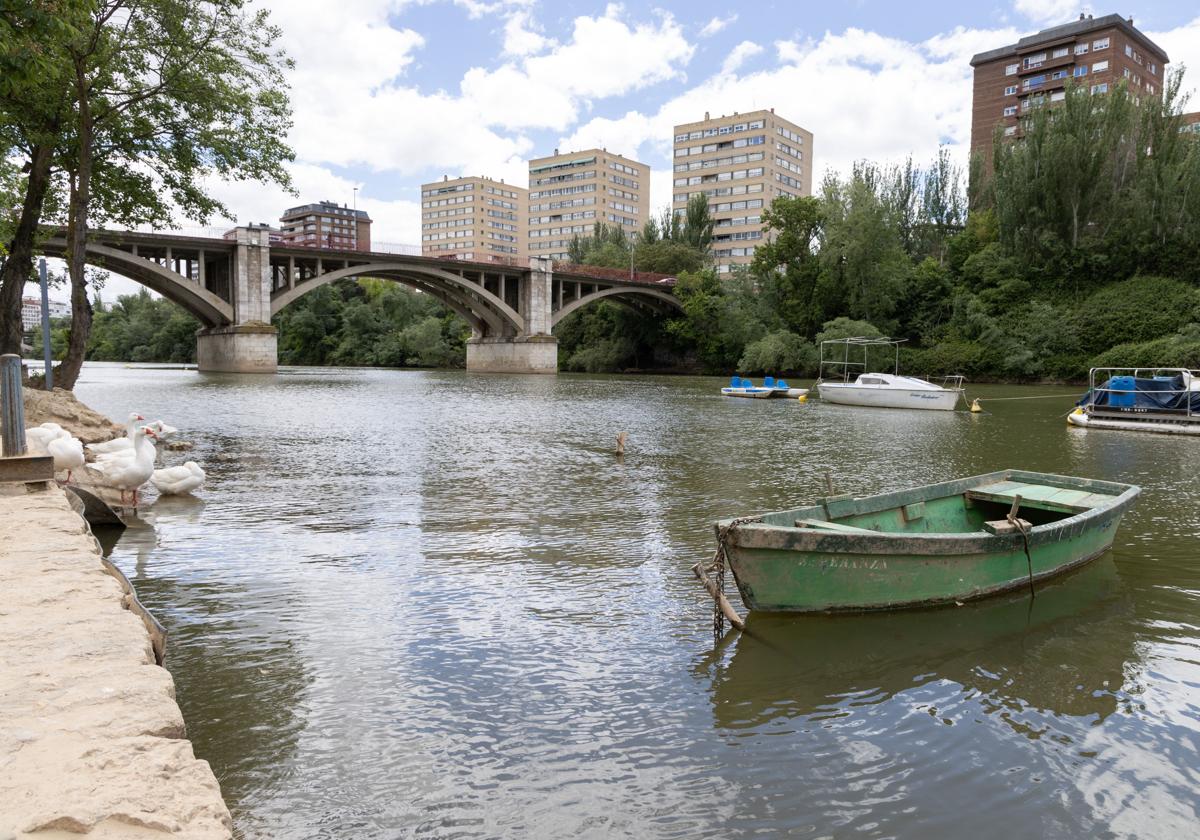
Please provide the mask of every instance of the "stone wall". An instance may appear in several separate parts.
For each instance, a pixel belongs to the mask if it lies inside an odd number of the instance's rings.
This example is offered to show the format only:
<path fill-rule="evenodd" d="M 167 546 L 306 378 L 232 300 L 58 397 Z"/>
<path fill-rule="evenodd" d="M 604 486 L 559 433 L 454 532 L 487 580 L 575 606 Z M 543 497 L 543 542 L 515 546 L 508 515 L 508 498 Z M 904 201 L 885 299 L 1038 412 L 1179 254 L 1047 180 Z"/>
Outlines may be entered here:
<path fill-rule="evenodd" d="M 172 674 L 157 664 L 147 626 L 131 609 L 122 583 L 102 566 L 100 548 L 84 520 L 71 507 L 64 492 L 54 486 L 28 493 L 24 484 L 0 484 L 0 651 L 0 838 L 19 840 L 85 835 L 91 839 L 185 837 L 197 840 L 231 840 L 232 822 L 211 767 L 194 755 L 175 696 Z"/>

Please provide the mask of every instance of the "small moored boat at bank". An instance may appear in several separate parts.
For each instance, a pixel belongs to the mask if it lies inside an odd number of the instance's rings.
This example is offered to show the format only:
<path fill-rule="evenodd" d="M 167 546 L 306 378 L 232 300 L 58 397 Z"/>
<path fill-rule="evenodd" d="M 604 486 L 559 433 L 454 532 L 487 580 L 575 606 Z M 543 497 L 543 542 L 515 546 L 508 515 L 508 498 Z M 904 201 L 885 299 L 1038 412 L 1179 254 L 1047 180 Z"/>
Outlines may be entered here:
<path fill-rule="evenodd" d="M 722 388 L 721 392 L 723 396 L 759 399 L 767 399 L 775 396 L 775 389 L 771 387 L 757 387 L 748 379 L 733 376 L 730 381 L 730 385 Z"/>
<path fill-rule="evenodd" d="M 880 338 L 856 337 L 823 341 L 820 374 L 816 387 L 821 400 L 836 404 L 883 408 L 902 408 L 952 411 L 964 394 L 963 376 L 942 377 L 942 384 L 936 384 L 925 379 L 899 375 L 899 344 L 904 341 Z M 894 352 L 893 373 L 870 372 L 870 365 L 876 362 L 867 355 L 872 347 L 879 348 L 891 346 Z M 850 358 L 851 347 L 862 349 L 862 362 Z M 839 347 L 843 352 L 840 359 L 837 353 Z"/>
<path fill-rule="evenodd" d="M 752 610 L 784 612 L 826 612 L 892 609 L 960 602 L 1025 587 L 1088 562 L 1110 548 L 1122 515 L 1132 506 L 1141 488 L 1120 483 L 1015 470 L 1003 471 L 868 497 L 833 496 L 814 506 L 763 514 L 752 519 L 718 521 L 716 528 L 745 606 Z"/>
<path fill-rule="evenodd" d="M 1077 408 L 1068 417 L 1068 423 L 1077 427 L 1192 435 L 1200 435 L 1200 375 L 1183 368 L 1146 369 L 1128 368 L 1093 368 L 1089 376 L 1089 390 L 1077 404 Z"/>

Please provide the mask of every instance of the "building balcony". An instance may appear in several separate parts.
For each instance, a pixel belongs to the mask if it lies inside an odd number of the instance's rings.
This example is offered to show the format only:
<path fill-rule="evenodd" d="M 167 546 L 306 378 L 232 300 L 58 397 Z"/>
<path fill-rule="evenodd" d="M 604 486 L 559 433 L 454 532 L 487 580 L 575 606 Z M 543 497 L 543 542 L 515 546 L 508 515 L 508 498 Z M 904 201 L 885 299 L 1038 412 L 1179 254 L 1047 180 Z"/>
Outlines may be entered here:
<path fill-rule="evenodd" d="M 1049 72 L 1055 69 L 1074 64 L 1076 56 L 1070 54 L 1056 58 L 1048 58 L 1044 61 L 1027 67 L 1023 60 L 1018 72 L 1018 76 L 1022 77 L 1043 72 Z"/>

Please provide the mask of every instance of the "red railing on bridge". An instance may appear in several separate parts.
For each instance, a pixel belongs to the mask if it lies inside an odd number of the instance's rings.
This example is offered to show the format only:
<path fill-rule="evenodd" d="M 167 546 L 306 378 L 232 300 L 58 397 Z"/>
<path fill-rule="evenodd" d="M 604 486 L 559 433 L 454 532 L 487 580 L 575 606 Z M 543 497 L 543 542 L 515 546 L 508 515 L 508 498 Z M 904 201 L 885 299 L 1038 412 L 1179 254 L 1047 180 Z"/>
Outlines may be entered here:
<path fill-rule="evenodd" d="M 630 271 L 626 269 L 620 269 L 576 264 L 556 261 L 553 266 L 554 272 L 577 276 L 582 276 L 602 280 L 650 285 L 671 286 L 675 285 L 676 279 L 673 275 L 651 272 Z"/>

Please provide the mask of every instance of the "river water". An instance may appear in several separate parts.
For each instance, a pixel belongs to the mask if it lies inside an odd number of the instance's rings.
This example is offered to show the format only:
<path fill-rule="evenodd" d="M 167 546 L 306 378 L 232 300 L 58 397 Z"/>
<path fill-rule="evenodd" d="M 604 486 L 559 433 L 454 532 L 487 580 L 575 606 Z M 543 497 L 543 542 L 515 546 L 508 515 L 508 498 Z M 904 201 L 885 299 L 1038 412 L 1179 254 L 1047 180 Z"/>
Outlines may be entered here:
<path fill-rule="evenodd" d="M 1070 397 L 986 403 L 987 414 L 862 410 L 809 402 L 724 400 L 716 378 L 524 377 L 350 369 L 290 369 L 266 378 L 89 364 L 76 393 L 114 418 L 135 410 L 176 424 L 210 477 L 199 498 L 161 499 L 120 539 L 111 555 L 169 631 L 168 659 L 196 753 L 212 764 L 244 838 L 547 837 L 1193 837 L 1200 807 L 1200 439 L 1067 428 Z M 714 648 L 708 602 L 688 567 L 711 556 L 713 519 L 801 505 L 823 494 L 827 469 L 841 492 L 871 493 L 1009 467 L 1130 481 L 1145 489 L 1109 554 L 1029 599 L 1019 595 L 948 609 L 849 617 L 749 617 L 758 639 L 731 634 Z M 985 397 L 1042 396 L 1071 388 L 970 388 Z M 618 431 L 630 433 L 623 461 L 611 454 Z"/>

